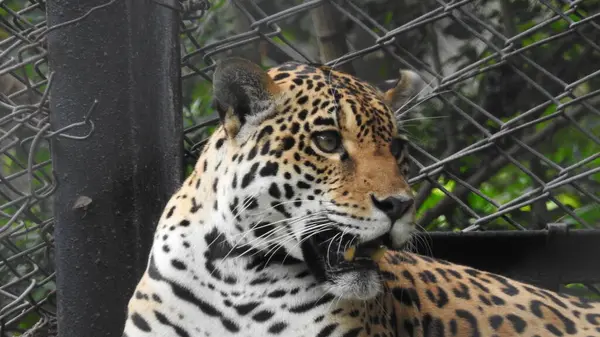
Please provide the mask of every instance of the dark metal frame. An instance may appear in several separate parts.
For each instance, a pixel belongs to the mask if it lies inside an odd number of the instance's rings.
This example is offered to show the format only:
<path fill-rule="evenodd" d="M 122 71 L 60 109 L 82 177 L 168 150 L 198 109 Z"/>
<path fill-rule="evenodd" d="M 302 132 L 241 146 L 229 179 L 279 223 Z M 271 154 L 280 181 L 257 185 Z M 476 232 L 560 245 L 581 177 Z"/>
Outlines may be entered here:
<path fill-rule="evenodd" d="M 547 230 L 466 232 L 453 233 L 435 232 L 420 234 L 424 240 L 415 240 L 418 252 L 427 256 L 432 256 L 512 278 L 519 281 L 558 291 L 561 285 L 572 283 L 593 283 L 600 282 L 600 271 L 598 259 L 592 258 L 582 259 L 581 256 L 600 257 L 600 230 L 579 230 L 571 231 L 564 224 L 550 224 Z"/>

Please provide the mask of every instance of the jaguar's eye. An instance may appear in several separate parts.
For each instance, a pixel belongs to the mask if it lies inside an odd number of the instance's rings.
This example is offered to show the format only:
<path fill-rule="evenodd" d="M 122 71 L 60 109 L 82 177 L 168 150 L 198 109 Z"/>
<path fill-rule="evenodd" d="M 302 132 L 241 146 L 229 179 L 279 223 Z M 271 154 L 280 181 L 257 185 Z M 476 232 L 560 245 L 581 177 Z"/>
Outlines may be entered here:
<path fill-rule="evenodd" d="M 321 151 L 328 153 L 336 152 L 340 149 L 341 145 L 341 137 L 338 132 L 330 130 L 328 131 L 324 131 L 315 133 L 312 137 L 313 141 Z"/>

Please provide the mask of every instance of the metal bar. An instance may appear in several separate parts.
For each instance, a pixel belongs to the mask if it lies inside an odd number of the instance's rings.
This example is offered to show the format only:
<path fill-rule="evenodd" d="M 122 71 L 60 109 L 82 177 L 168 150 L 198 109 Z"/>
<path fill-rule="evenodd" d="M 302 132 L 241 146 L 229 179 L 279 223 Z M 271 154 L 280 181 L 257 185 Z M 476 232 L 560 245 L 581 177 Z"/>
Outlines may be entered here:
<path fill-rule="evenodd" d="M 444 259 L 448 261 L 499 274 L 550 289 L 556 290 L 560 284 L 575 283 L 589 283 L 600 282 L 600 270 L 598 261 L 595 257 L 600 256 L 600 230 L 559 230 L 552 227 L 546 230 L 510 231 L 458 232 L 440 232 L 420 233 L 421 239 L 415 241 L 418 252 L 424 255 Z"/>
<path fill-rule="evenodd" d="M 84 141 L 57 136 L 52 138 L 52 156 L 59 187 L 55 195 L 57 292 L 58 302 L 58 335 L 62 337 L 121 336 L 128 300 L 145 267 L 156 223 L 168 199 L 182 181 L 182 129 L 178 27 L 178 13 L 150 1 L 115 1 L 107 5 L 106 0 L 59 0 L 48 2 L 48 26 L 52 27 L 48 33 L 49 63 L 54 74 L 50 100 L 52 130 L 58 130 L 74 123 L 87 120 L 86 113 L 96 99 L 97 105 L 89 118 L 95 131 Z M 80 135 L 87 130 L 69 130 Z M 83 16 L 96 6 L 93 15 Z"/>

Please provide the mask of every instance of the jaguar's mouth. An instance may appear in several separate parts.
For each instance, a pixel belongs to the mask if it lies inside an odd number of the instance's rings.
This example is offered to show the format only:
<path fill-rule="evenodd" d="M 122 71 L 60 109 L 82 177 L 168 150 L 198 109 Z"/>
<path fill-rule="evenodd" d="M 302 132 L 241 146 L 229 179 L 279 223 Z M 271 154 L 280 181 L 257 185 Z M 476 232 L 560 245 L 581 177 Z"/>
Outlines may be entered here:
<path fill-rule="evenodd" d="M 345 261 L 352 262 L 357 260 L 368 259 L 375 263 L 381 259 L 387 250 L 389 246 L 385 243 L 385 239 L 390 237 L 387 235 L 385 235 L 370 241 L 360 244 L 356 246 L 351 246 L 346 249 L 343 253 L 343 257 Z"/>
<path fill-rule="evenodd" d="M 384 255 L 391 243 L 390 237 L 388 233 L 369 241 L 354 245 L 352 243 L 357 239 L 349 234 L 344 235 L 339 231 L 335 229 L 330 229 L 302 241 L 302 248 L 303 257 L 313 275 L 320 281 L 328 281 L 343 273 L 360 271 L 377 270 L 377 263 Z"/>

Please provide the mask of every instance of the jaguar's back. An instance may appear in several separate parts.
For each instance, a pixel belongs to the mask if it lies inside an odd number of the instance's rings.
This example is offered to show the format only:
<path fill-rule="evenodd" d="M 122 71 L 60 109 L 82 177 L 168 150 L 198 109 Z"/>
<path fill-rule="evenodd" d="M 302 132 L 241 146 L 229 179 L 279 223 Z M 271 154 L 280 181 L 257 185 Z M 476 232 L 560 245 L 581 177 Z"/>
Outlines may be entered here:
<path fill-rule="evenodd" d="M 394 319 L 398 332 L 393 336 L 500 336 L 538 337 L 551 336 L 575 336 L 579 337 L 600 336 L 600 302 L 561 294 L 518 282 L 498 275 L 418 255 L 400 252 L 390 252 L 380 263 L 383 277 L 388 290 L 386 300 L 392 303 L 390 312 L 394 313 Z"/>

